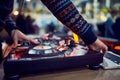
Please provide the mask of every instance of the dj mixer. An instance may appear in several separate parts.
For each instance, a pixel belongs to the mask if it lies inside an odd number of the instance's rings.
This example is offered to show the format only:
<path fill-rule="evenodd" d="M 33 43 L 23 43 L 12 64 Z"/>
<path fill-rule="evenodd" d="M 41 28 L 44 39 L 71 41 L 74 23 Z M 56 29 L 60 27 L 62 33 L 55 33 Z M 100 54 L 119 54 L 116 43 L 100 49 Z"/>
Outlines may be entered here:
<path fill-rule="evenodd" d="M 4 70 L 5 76 L 6 78 L 15 79 L 19 79 L 19 77 L 24 75 L 40 73 L 48 71 L 49 72 L 55 70 L 69 69 L 74 68 L 78 68 L 82 66 L 89 66 L 89 68 L 93 69 L 97 69 L 99 68 L 99 64 L 102 63 L 103 59 L 103 54 L 98 52 L 91 51 L 84 45 L 77 43 L 76 43 L 72 40 L 66 38 L 62 39 L 53 39 L 51 38 L 47 39 L 35 38 L 35 40 L 40 42 L 40 44 L 38 45 L 31 44 L 29 41 L 19 41 L 18 46 L 15 48 L 11 48 L 11 49 L 8 56 L 4 62 Z"/>

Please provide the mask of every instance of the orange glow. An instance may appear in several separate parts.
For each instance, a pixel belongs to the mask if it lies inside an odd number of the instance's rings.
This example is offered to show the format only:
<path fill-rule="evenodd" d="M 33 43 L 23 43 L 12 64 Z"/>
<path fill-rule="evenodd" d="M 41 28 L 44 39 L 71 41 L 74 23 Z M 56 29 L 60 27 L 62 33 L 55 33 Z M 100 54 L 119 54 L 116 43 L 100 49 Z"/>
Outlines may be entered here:
<path fill-rule="evenodd" d="M 120 46 L 115 46 L 114 49 L 116 50 L 120 50 Z"/>

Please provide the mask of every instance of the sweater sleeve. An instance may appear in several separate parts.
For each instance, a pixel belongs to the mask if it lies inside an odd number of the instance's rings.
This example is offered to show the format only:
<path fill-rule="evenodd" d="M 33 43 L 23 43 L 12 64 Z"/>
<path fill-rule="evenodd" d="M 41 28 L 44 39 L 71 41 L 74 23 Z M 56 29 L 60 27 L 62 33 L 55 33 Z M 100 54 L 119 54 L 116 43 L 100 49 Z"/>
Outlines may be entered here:
<path fill-rule="evenodd" d="M 67 27 L 82 38 L 84 42 L 88 45 L 93 43 L 97 38 L 97 37 L 93 32 L 91 28 L 92 28 L 92 25 L 91 25 L 81 16 L 76 8 L 73 3 L 69 0 L 41 0 L 53 14 L 56 18 L 60 21 Z"/>
<path fill-rule="evenodd" d="M 3 29 L 3 25 L 4 27 L 5 23 L 1 18 L 0 20 L 0 31 L 4 30 Z"/>
<path fill-rule="evenodd" d="M 5 28 L 9 35 L 11 36 L 11 31 L 14 29 L 18 29 L 18 28 L 13 20 L 10 15 L 4 19 L 5 24 Z"/>

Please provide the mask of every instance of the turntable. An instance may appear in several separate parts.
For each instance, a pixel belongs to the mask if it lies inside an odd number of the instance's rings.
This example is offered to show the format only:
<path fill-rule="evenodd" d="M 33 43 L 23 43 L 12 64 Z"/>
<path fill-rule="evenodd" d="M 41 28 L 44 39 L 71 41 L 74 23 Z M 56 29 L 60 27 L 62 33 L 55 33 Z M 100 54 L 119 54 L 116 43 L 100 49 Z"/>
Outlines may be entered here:
<path fill-rule="evenodd" d="M 60 39 L 58 40 L 50 38 L 51 39 L 46 39 L 36 38 L 36 40 L 41 42 L 42 43 L 38 45 L 34 45 L 27 41 L 20 41 L 17 47 L 16 48 L 12 48 L 8 56 L 4 62 L 4 70 L 5 76 L 6 78 L 15 79 L 19 79 L 19 77 L 24 75 L 40 73 L 48 71 L 59 70 L 65 69 L 78 68 L 82 66 L 89 66 L 89 68 L 94 69 L 98 69 L 100 63 L 102 63 L 103 59 L 103 54 L 97 52 L 89 51 L 89 49 L 85 46 L 78 43 L 74 43 L 74 41 L 67 39 Z"/>

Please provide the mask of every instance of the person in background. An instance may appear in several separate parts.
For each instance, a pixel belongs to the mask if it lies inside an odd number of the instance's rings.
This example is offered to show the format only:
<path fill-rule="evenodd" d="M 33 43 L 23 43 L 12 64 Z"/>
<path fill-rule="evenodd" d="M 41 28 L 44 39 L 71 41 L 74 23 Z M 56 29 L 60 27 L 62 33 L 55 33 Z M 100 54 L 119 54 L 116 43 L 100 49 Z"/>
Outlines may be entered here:
<path fill-rule="evenodd" d="M 17 18 L 15 20 L 17 27 L 19 27 L 19 29 L 22 33 L 27 34 L 26 23 L 25 16 L 23 14 L 19 14 L 18 16 L 17 14 Z"/>
<path fill-rule="evenodd" d="M 89 48 L 95 51 L 101 51 L 101 49 L 103 53 L 106 53 L 107 51 L 107 47 L 103 42 L 98 39 L 96 35 L 92 32 L 91 28 L 92 26 L 81 16 L 76 8 L 73 3 L 69 0 L 41 0 L 56 17 L 59 20 L 67 27 L 75 33 L 82 38 L 86 45 L 88 45 Z M 29 38 L 21 32 L 15 24 L 13 20 L 12 20 L 10 16 L 9 16 L 12 11 L 13 7 L 13 4 L 14 0 L 0 0 L 0 27 L 4 27 L 9 34 L 12 38 L 14 40 L 14 44 L 16 45 L 19 39 L 25 40 L 29 40 L 34 43 L 36 43 L 33 39 Z M 0 63 L 2 60 L 2 55 L 0 58 Z M 0 53 L 1 56 L 2 52 L 2 50 Z"/>
<path fill-rule="evenodd" d="M 107 14 L 107 19 L 105 23 L 105 32 L 104 37 L 110 38 L 114 38 L 114 33 L 112 27 L 112 26 L 114 22 L 114 18 L 116 15 L 116 11 L 115 10 L 111 10 L 113 11 L 109 11 L 111 12 Z"/>
<path fill-rule="evenodd" d="M 115 22 L 112 27 L 114 32 L 114 38 L 120 40 L 120 16 L 116 18 Z"/>
<path fill-rule="evenodd" d="M 26 29 L 26 34 L 33 34 L 34 32 L 33 26 L 34 18 L 33 20 L 29 14 L 28 17 L 27 15 L 25 19 L 26 27 L 25 25 Z"/>

